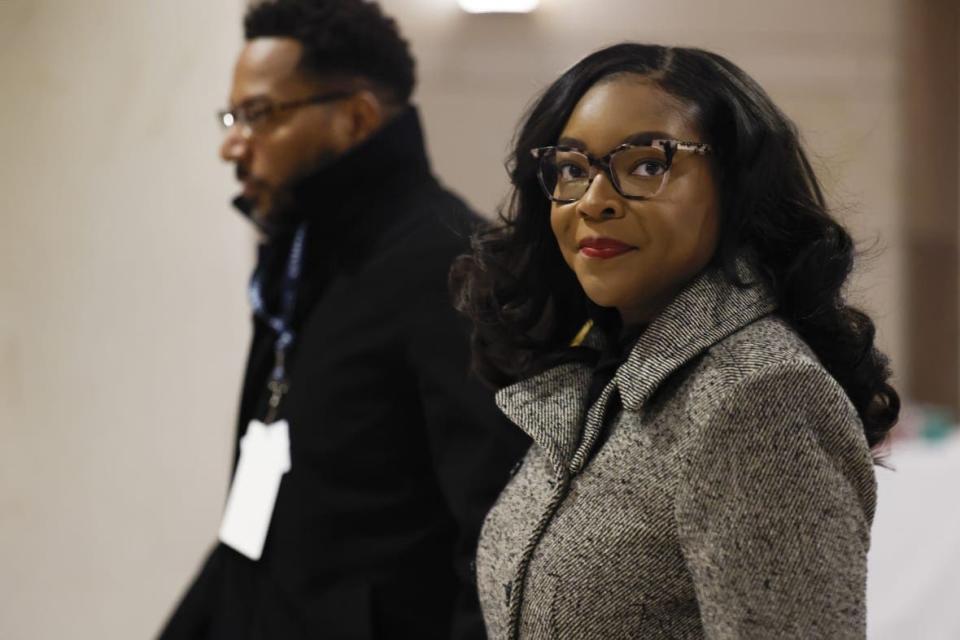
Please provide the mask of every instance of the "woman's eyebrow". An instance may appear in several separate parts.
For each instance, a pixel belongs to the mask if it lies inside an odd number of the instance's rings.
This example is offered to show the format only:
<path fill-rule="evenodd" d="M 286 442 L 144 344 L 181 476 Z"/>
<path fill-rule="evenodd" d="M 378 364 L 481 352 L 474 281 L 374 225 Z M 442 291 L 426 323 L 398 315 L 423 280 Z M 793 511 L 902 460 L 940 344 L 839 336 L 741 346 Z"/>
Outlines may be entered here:
<path fill-rule="evenodd" d="M 581 150 L 586 150 L 586 144 L 580 140 L 575 138 L 567 137 L 562 137 L 557 141 L 557 146 L 569 147 Z"/>
<path fill-rule="evenodd" d="M 626 144 L 645 145 L 650 144 L 653 140 L 664 139 L 672 139 L 676 136 L 662 131 L 645 131 L 632 134 L 622 140 L 622 144 Z"/>
<path fill-rule="evenodd" d="M 643 131 L 631 134 L 621 140 L 619 144 L 649 145 L 653 140 L 664 139 L 673 139 L 675 135 L 660 131 Z M 579 139 L 570 137 L 562 137 L 557 141 L 557 146 L 568 147 L 582 151 L 587 151 L 588 148 L 586 143 Z"/>

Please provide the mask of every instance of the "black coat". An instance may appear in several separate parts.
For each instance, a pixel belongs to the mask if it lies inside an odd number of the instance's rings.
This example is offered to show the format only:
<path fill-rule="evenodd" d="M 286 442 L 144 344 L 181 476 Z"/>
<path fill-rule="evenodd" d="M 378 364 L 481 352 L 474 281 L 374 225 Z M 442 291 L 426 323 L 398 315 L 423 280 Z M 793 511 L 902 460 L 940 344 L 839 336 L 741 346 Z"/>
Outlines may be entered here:
<path fill-rule="evenodd" d="M 292 468 L 282 481 L 262 559 L 257 563 L 218 543 L 160 637 L 164 638 L 419 638 L 483 638 L 472 561 L 481 522 L 528 444 L 494 407 L 491 394 L 469 375 L 466 326 L 451 307 L 446 277 L 453 257 L 468 250 L 468 236 L 477 220 L 461 201 L 438 184 L 427 164 L 417 113 L 411 108 L 366 142 L 299 186 L 294 195 L 299 218 L 308 221 L 304 270 L 296 314 L 297 339 L 290 359 L 290 389 L 278 414 L 290 423 Z M 275 333 L 257 318 L 240 407 L 238 439 L 251 420 L 265 417 Z M 275 304 L 291 240 L 282 234 L 260 247 L 259 263 L 266 273 L 266 300 Z"/>

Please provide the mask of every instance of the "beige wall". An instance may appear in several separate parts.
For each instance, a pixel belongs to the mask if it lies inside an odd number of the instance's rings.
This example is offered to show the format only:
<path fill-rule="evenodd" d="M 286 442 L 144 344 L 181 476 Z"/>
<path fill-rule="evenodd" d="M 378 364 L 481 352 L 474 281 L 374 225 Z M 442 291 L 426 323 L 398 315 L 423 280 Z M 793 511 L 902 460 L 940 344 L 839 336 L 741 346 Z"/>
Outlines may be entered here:
<path fill-rule="evenodd" d="M 0 638 L 141 638 L 153 633 L 213 539 L 226 486 L 237 390 L 248 331 L 244 286 L 250 264 L 251 235 L 225 203 L 232 189 L 230 171 L 214 159 L 218 136 L 211 113 L 224 101 L 231 59 L 239 43 L 240 0 L 129 2 L 125 0 L 0 0 L 0 186 L 4 207 L 0 224 Z M 419 56 L 421 85 L 418 95 L 435 164 L 443 179 L 488 213 L 506 192 L 502 161 L 520 112 L 536 91 L 583 54 L 603 44 L 630 39 L 699 45 L 727 55 L 757 77 L 801 127 L 842 216 L 865 242 L 877 240 L 886 251 L 858 276 L 853 293 L 878 315 L 881 341 L 898 362 L 903 361 L 903 249 L 900 242 L 898 55 L 899 0 L 671 2 L 543 0 L 540 12 L 527 17 L 465 16 L 448 0 L 389 0 L 383 4 L 398 17 Z"/>
<path fill-rule="evenodd" d="M 0 191 L 4 208 L 0 217 L 0 555 L 0 638 L 148 638 L 214 532 L 228 474 L 228 441 L 247 332 L 244 281 L 250 254 L 250 235 L 224 204 L 231 173 L 214 160 L 218 137 L 212 110 L 223 101 L 225 77 L 238 37 L 239 4 L 235 1 L 171 2 L 1 0 L 0 5 Z"/>
<path fill-rule="evenodd" d="M 956 312 L 960 294 L 957 233 L 960 229 L 959 210 L 955 181 L 958 152 L 956 140 L 960 122 L 960 90 L 956 82 L 960 9 L 955 0 L 915 0 L 906 5 L 903 23 L 904 42 L 903 58 L 907 71 L 903 78 L 903 147 L 902 151 L 905 222 L 903 226 L 906 260 L 905 312 L 906 340 L 910 347 L 904 367 L 910 382 L 910 394 L 916 401 L 945 407 L 958 416 L 960 405 L 957 351 L 960 346 L 960 321 Z"/>

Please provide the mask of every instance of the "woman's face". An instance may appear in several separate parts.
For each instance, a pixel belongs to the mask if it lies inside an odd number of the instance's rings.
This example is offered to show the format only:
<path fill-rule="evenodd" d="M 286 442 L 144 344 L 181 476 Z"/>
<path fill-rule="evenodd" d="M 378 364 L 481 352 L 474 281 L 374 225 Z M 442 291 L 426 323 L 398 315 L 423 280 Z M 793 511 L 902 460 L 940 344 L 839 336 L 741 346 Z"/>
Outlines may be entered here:
<path fill-rule="evenodd" d="M 597 305 L 619 309 L 624 325 L 646 324 L 675 297 L 681 288 L 707 265 L 714 251 L 718 235 L 719 195 L 708 157 L 680 150 L 675 156 L 664 188 L 649 200 L 628 200 L 617 193 L 607 174 L 600 170 L 581 199 L 570 204 L 551 203 L 551 226 L 565 260 L 576 275 L 587 296 Z M 703 142 L 695 126 L 692 109 L 642 78 L 635 75 L 600 82 L 585 93 L 568 119 L 557 144 L 578 148 L 599 159 L 625 142 L 650 134 L 653 139 L 672 139 L 687 142 Z"/>

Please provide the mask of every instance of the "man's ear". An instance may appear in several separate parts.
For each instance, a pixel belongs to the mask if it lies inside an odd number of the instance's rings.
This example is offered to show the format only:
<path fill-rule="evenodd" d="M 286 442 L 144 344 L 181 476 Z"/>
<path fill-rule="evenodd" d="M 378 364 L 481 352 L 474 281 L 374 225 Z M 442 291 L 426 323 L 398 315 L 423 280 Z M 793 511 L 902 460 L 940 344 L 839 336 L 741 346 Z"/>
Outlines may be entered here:
<path fill-rule="evenodd" d="M 386 116 L 384 106 L 375 93 L 367 89 L 363 89 L 352 96 L 348 103 L 348 113 L 350 130 L 349 131 L 351 146 L 355 146 L 361 143 L 369 137 L 383 125 Z"/>

